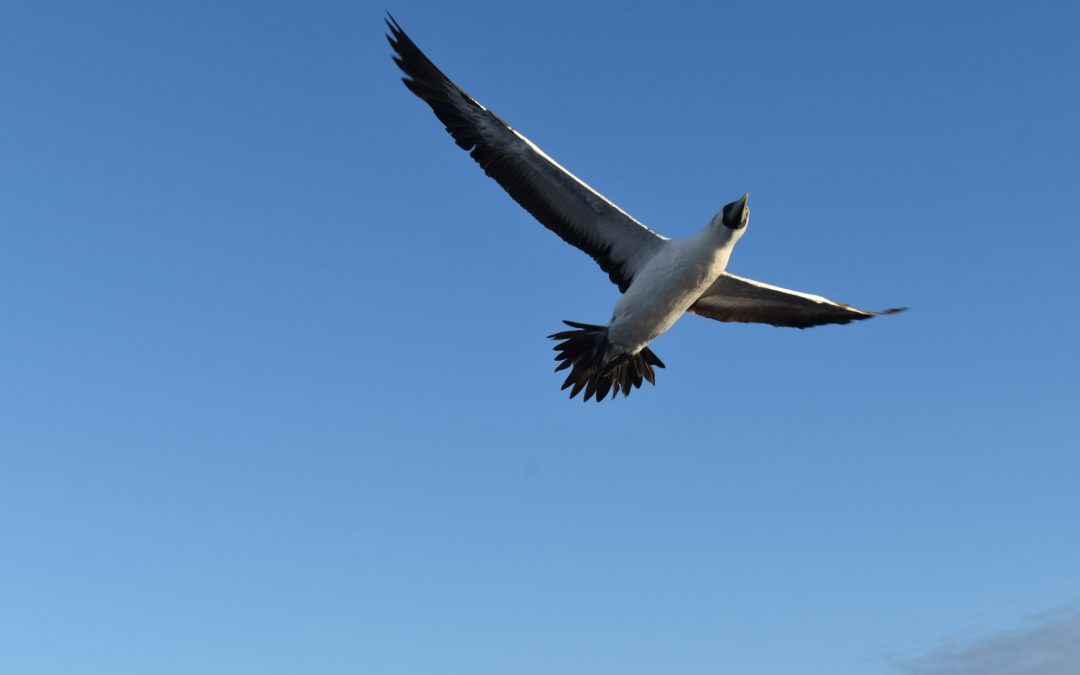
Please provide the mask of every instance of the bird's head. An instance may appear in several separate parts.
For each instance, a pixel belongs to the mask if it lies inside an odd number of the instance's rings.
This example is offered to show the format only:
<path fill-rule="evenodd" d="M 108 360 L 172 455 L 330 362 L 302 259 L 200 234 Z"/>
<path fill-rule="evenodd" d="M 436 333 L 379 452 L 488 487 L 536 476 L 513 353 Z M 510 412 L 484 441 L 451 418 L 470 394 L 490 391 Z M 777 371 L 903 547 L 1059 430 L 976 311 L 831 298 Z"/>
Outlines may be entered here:
<path fill-rule="evenodd" d="M 724 206 L 722 210 L 714 217 L 713 221 L 714 225 L 725 227 L 733 231 L 733 234 L 738 233 L 746 227 L 749 221 L 750 211 L 748 204 L 749 193 L 745 193 L 741 198 Z"/>

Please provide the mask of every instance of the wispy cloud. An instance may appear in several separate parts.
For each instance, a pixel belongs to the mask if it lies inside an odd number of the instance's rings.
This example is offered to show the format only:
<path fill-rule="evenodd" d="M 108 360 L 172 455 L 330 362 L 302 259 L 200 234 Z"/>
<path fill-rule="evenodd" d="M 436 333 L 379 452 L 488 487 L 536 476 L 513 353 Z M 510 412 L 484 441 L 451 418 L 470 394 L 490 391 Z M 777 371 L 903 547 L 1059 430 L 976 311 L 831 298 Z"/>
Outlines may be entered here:
<path fill-rule="evenodd" d="M 1080 675 L 1080 613 L 1070 612 L 1047 615 L 1023 628 L 976 640 L 948 644 L 920 657 L 896 663 L 899 672 L 909 675 Z"/>

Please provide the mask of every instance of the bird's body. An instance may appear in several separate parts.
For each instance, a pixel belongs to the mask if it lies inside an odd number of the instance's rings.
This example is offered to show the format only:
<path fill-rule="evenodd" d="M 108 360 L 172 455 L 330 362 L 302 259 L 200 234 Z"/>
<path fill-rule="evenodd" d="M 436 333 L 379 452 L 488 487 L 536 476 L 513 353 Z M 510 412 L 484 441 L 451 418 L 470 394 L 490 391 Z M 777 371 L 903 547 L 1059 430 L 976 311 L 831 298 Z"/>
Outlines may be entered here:
<path fill-rule="evenodd" d="M 683 239 L 665 240 L 634 278 L 631 284 L 615 305 L 608 329 L 608 339 L 617 354 L 626 353 L 635 354 L 657 337 L 671 328 L 726 269 L 733 248 L 742 230 L 732 230 L 710 224 L 694 236 Z"/>
<path fill-rule="evenodd" d="M 613 389 L 626 395 L 645 380 L 655 383 L 654 367 L 665 367 L 647 345 L 688 312 L 721 321 L 754 322 L 801 328 L 830 323 L 847 323 L 901 310 L 867 312 L 818 296 L 801 293 L 738 277 L 725 271 L 735 244 L 745 232 L 749 219 L 748 194 L 722 208 L 699 233 L 684 239 L 668 239 L 649 229 L 547 156 L 542 150 L 455 85 L 423 53 L 391 18 L 389 42 L 396 52 L 394 60 L 405 74 L 404 84 L 429 105 L 457 143 L 528 212 L 563 239 L 591 256 L 622 292 L 607 326 L 565 321 L 572 329 L 549 336 L 559 341 L 556 370 L 572 369 L 562 387 L 571 388 L 571 398 L 584 389 L 584 399 L 602 400 Z"/>

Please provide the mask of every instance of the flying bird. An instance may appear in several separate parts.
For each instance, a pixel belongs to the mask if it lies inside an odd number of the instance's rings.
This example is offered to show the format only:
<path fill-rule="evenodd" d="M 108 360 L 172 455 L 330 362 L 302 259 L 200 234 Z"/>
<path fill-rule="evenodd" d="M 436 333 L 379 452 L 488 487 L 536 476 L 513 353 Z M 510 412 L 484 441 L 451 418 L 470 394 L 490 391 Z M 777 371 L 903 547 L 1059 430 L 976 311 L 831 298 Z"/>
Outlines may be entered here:
<path fill-rule="evenodd" d="M 815 295 L 793 291 L 726 273 L 726 268 L 734 246 L 747 230 L 750 214 L 748 193 L 723 207 L 698 234 L 682 239 L 668 239 L 645 226 L 550 158 L 540 148 L 462 90 L 434 65 L 392 18 L 387 17 L 388 39 L 407 88 L 430 106 L 452 137 L 514 200 L 559 237 L 591 256 L 622 293 L 606 326 L 564 321 L 569 329 L 548 336 L 556 341 L 556 371 L 571 369 L 561 388 L 571 388 L 570 399 L 584 390 L 583 400 L 602 400 L 610 393 L 627 395 L 646 380 L 655 385 L 655 369 L 665 366 L 647 345 L 668 330 L 686 311 L 723 322 L 747 322 L 799 328 L 828 324 L 841 324 L 904 311 L 900 307 L 879 312 L 865 311 Z"/>

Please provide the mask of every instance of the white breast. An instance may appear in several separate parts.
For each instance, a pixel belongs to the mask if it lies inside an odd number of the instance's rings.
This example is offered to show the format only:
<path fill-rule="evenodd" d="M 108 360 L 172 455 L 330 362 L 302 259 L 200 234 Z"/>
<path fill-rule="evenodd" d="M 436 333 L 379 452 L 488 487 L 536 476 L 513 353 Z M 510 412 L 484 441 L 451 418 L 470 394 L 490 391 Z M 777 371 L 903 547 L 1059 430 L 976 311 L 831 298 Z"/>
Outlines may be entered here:
<path fill-rule="evenodd" d="M 634 278 L 633 282 L 617 303 L 609 326 L 608 339 L 616 348 L 627 353 L 635 353 L 672 326 L 716 279 L 726 268 L 734 242 L 733 238 L 710 227 L 695 236 L 680 240 L 669 240 Z"/>

